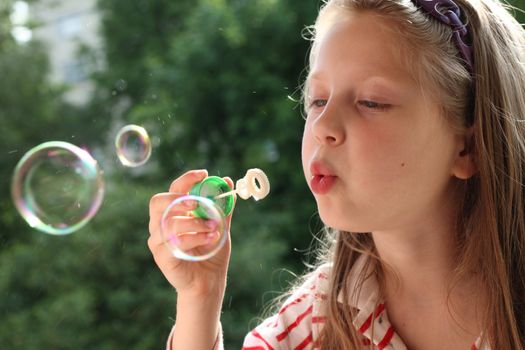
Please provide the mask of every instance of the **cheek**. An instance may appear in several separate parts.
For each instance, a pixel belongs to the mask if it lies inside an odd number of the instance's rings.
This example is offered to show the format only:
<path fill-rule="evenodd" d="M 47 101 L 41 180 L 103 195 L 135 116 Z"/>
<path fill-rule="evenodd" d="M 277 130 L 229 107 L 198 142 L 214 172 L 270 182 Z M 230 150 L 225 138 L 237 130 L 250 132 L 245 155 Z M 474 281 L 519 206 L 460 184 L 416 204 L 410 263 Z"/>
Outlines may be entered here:
<path fill-rule="evenodd" d="M 409 181 L 409 170 L 414 158 L 413 150 L 408 139 L 396 137 L 396 135 L 386 133 L 380 134 L 375 132 L 371 133 L 367 133 L 365 138 L 354 138 L 353 147 L 349 148 L 350 160 L 350 165 L 356 176 L 355 181 L 355 186 L 367 189 L 375 195 L 379 194 L 401 185 L 400 181 L 405 180 Z"/>
<path fill-rule="evenodd" d="M 362 142 L 353 153 L 360 167 L 356 169 L 356 186 L 368 189 L 367 194 L 373 198 L 378 196 L 383 197 L 387 202 L 387 198 L 401 200 L 407 196 L 411 197 L 420 195 L 437 194 L 445 185 L 449 178 L 448 173 L 451 161 L 447 142 L 442 142 L 440 134 L 436 133 L 432 136 L 424 133 L 418 134 L 405 134 L 399 135 L 384 135 L 377 137 L 375 142 Z"/>
<path fill-rule="evenodd" d="M 349 154 L 356 160 L 355 164 L 364 169 L 373 173 L 384 173 L 386 169 L 390 169 L 402 164 L 402 160 L 406 158 L 409 152 L 409 142 L 406 138 L 398 137 L 390 132 L 385 132 L 381 133 L 380 130 L 369 130 L 363 129 L 359 134 L 349 135 L 352 144 L 349 148 Z"/>
<path fill-rule="evenodd" d="M 313 141 L 306 127 L 303 136 L 301 148 L 301 152 L 303 171 L 306 177 L 307 175 L 308 177 L 309 167 L 309 163 L 313 150 Z"/>

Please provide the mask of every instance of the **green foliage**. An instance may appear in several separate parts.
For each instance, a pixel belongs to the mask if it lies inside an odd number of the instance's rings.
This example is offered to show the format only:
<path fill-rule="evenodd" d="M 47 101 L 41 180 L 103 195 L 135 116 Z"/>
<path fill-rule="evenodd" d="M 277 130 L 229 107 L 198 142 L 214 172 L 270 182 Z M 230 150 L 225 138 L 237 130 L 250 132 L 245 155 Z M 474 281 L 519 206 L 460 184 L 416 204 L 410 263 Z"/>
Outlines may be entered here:
<path fill-rule="evenodd" d="M 312 22 L 317 3 L 305 3 L 300 10 L 293 1 L 207 1 L 191 2 L 183 13 L 178 6 L 167 0 L 160 5 L 129 4 L 117 1 L 103 1 L 100 5 L 104 12 L 106 45 L 112 48 L 108 53 L 109 68 L 97 77 L 102 89 L 117 91 L 111 102 L 115 104 L 130 100 L 129 107 L 121 117 L 127 122 L 141 124 L 160 140 L 152 157 L 160 169 L 143 180 L 157 184 L 165 182 L 159 191 L 165 191 L 172 179 L 189 169 L 206 167 L 211 174 L 241 178 L 250 167 L 260 167 L 266 171 L 272 184 L 271 196 L 259 203 L 238 201 L 232 225 L 233 252 L 223 316 L 225 335 L 228 348 L 239 348 L 252 319 L 261 313 L 264 292 L 283 288 L 273 273 L 284 265 L 296 271 L 303 268 L 293 247 L 306 248 L 311 239 L 307 222 L 315 210 L 302 175 L 300 160 L 300 144 L 303 122 L 298 104 L 287 97 L 299 98 L 298 87 L 308 45 L 300 36 L 302 28 Z M 128 82 L 126 89 L 111 88 L 120 80 Z M 128 12 L 137 6 L 143 6 L 141 16 Z M 127 26 L 121 27 L 118 19 L 126 16 Z M 157 7 L 164 10 L 157 14 Z"/>
<path fill-rule="evenodd" d="M 509 5 L 513 14 L 520 24 L 524 25 L 525 23 L 525 0 L 509 0 L 505 2 L 505 3 Z"/>
<path fill-rule="evenodd" d="M 227 348 L 239 348 L 243 338 L 269 298 L 264 293 L 281 290 L 285 283 L 274 272 L 279 268 L 302 269 L 293 247 L 306 248 L 311 240 L 307 221 L 315 209 L 303 180 L 299 157 L 302 123 L 300 107 L 287 96 L 299 98 L 298 87 L 308 45 L 300 36 L 302 28 L 313 20 L 317 4 L 305 2 L 299 9 L 294 1 L 142 1 L 107 0 L 99 2 L 106 67 L 92 76 L 96 89 L 92 101 L 81 109 L 63 102 L 64 87 L 51 85 L 47 80 L 49 68 L 44 48 L 37 43 L 20 47 L 10 40 L 1 43 L 0 68 L 4 78 L 0 85 L 0 122 L 11 131 L 0 141 L 2 182 L 0 246 L 0 306 L 0 347 L 11 349 L 145 349 L 162 348 L 173 322 L 176 295 L 155 265 L 147 247 L 148 203 L 152 195 L 166 190 L 173 179 L 189 169 L 204 166 L 210 173 L 239 179 L 251 167 L 260 167 L 268 173 L 272 186 L 271 195 L 262 202 L 238 201 L 232 226 L 233 251 L 223 318 Z M 9 196 L 9 180 L 16 163 L 26 151 L 40 143 L 54 139 L 88 146 L 93 149 L 105 172 L 106 197 L 97 215 L 86 227 L 68 236 L 60 237 L 42 234 L 30 229 L 15 211 Z M 154 146 L 152 158 L 146 166 L 138 170 L 122 169 L 116 161 L 112 141 L 115 127 L 128 123 L 142 124 L 150 133 Z M 84 46 L 81 51 L 86 60 L 97 56 Z"/>
<path fill-rule="evenodd" d="M 146 244 L 147 230 L 147 206 L 152 189 L 136 183 L 127 184 L 108 188 L 105 202 L 98 215 L 90 225 L 71 235 L 60 237 L 38 234 L 27 229 L 21 233 L 32 237 L 30 243 L 13 244 L 10 249 L 0 256 L 0 290 L 5 291 L 0 299 L 0 308 L 3 318 L 0 330 L 0 344 L 9 349 L 31 349 L 35 348 L 68 349 L 75 347 L 90 349 L 117 349 L 124 348 L 149 349 L 158 347 L 166 336 L 172 321 L 166 311 L 174 308 L 173 291 L 157 272 Z M 16 331 L 30 328 L 31 332 Z"/>

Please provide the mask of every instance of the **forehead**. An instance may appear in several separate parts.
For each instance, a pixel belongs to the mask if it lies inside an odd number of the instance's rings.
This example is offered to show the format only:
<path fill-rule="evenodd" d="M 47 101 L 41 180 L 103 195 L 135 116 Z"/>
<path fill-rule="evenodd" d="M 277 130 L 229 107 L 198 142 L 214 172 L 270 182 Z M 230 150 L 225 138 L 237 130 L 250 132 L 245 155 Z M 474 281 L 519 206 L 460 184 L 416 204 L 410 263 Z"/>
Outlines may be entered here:
<path fill-rule="evenodd" d="M 326 75 L 340 77 L 348 74 L 354 77 L 374 75 L 383 76 L 388 79 L 415 82 L 412 64 L 409 62 L 415 62 L 410 52 L 408 43 L 404 42 L 403 38 L 399 33 L 397 24 L 393 21 L 369 12 L 362 13 L 352 13 L 337 21 L 328 25 L 326 29 L 320 31 L 313 54 L 313 59 L 310 77 L 315 79 Z"/>

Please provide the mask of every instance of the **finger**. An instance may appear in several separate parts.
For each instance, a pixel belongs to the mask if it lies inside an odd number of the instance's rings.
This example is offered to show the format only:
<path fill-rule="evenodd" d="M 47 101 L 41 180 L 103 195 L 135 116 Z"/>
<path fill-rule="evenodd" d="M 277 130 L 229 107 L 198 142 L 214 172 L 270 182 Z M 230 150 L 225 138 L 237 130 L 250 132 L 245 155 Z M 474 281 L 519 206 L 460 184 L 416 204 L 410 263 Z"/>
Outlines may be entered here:
<path fill-rule="evenodd" d="M 229 177 L 223 177 L 223 180 L 227 181 L 226 182 L 232 190 L 234 189 L 234 185 L 233 180 Z M 235 202 L 237 198 L 237 197 L 234 193 L 233 197 L 234 199 L 234 204 Z"/>
<path fill-rule="evenodd" d="M 217 222 L 213 220 L 206 220 L 199 218 L 184 216 L 175 216 L 167 219 L 165 224 L 166 234 L 178 234 L 190 232 L 210 232 L 216 230 L 218 226 Z"/>
<path fill-rule="evenodd" d="M 231 189 L 233 189 L 234 188 L 234 184 L 233 180 L 229 177 L 223 177 L 223 179 L 227 182 Z"/>
<path fill-rule="evenodd" d="M 167 261 L 173 260 L 173 253 L 168 249 L 167 249 L 166 245 L 155 237 L 151 235 L 147 242 L 149 248 L 156 263 L 161 269 L 165 266 Z"/>
<path fill-rule="evenodd" d="M 185 252 L 200 247 L 204 249 L 208 246 L 211 246 L 219 240 L 220 236 L 219 232 L 193 232 L 191 233 L 187 233 L 175 235 L 170 235 L 168 238 L 168 242 L 172 245 Z"/>
<path fill-rule="evenodd" d="M 234 183 L 233 180 L 229 177 L 223 177 L 223 178 L 233 190 L 234 187 Z M 231 219 L 233 213 L 234 208 L 235 210 L 235 205 L 237 200 L 237 196 L 235 194 L 234 197 L 234 204 L 233 209 L 229 216 L 228 217 L 227 216 L 228 220 L 232 220 Z"/>
<path fill-rule="evenodd" d="M 156 214 L 163 213 L 166 209 L 169 206 L 176 200 L 182 197 L 183 195 L 172 193 L 158 193 L 151 198 L 149 206 L 150 212 L 150 216 Z M 183 200 L 178 203 L 173 205 L 170 209 L 170 212 L 177 213 L 177 212 L 184 213 L 193 210 L 197 208 L 198 204 L 195 200 Z"/>
<path fill-rule="evenodd" d="M 167 259 L 173 259 L 173 253 L 171 250 L 174 246 L 179 250 L 186 252 L 189 255 L 201 255 L 207 250 L 211 250 L 216 243 L 220 240 L 221 236 L 219 232 L 206 232 L 198 233 L 194 232 L 184 234 L 172 235 L 168 238 L 167 245 L 155 236 L 150 236 L 147 242 L 147 244 L 153 256 L 156 263 L 161 267 Z M 196 252 L 189 252 L 190 250 L 200 248 L 204 251 Z M 171 246 L 172 248 L 166 249 Z"/>
<path fill-rule="evenodd" d="M 192 186 L 207 177 L 208 173 L 204 168 L 200 170 L 192 170 L 185 173 L 172 182 L 169 189 L 169 192 L 176 193 L 184 193 L 184 194 L 188 193 Z"/>
<path fill-rule="evenodd" d="M 159 254 L 157 253 L 161 248 L 165 250 L 166 250 L 166 248 L 163 243 L 159 236 L 156 236 L 152 235 L 148 238 L 147 243 L 149 248 L 151 252 L 155 255 Z"/>
<path fill-rule="evenodd" d="M 149 223 L 149 230 L 150 234 L 154 234 L 159 228 L 162 216 L 166 210 L 171 204 L 175 200 L 182 196 L 176 194 L 170 193 L 160 193 L 155 195 L 150 199 L 149 210 L 149 214 L 150 218 Z M 197 201 L 191 200 L 184 200 L 172 206 L 166 214 L 171 216 L 180 215 L 184 215 L 190 211 L 195 209 L 198 205 Z"/>

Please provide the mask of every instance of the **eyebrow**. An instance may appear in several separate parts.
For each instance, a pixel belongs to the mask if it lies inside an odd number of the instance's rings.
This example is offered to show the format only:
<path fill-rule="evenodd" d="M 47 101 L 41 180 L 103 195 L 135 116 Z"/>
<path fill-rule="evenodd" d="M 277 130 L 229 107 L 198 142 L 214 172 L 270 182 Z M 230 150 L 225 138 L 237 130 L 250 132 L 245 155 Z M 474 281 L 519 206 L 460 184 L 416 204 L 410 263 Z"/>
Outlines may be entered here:
<path fill-rule="evenodd" d="M 405 94 L 399 94 L 403 89 L 404 84 L 400 84 L 398 81 L 383 75 L 372 75 L 367 77 L 362 81 L 368 85 L 372 82 L 372 86 L 375 86 L 375 89 L 379 89 L 379 91 L 383 91 L 394 98 L 400 98 Z M 313 74 L 309 75 L 306 81 L 307 83 L 313 80 L 316 81 L 323 81 L 323 79 L 327 74 L 322 71 L 313 71 Z"/>
<path fill-rule="evenodd" d="M 397 80 L 387 77 L 383 75 L 372 75 L 365 78 L 362 82 L 368 82 L 373 81 L 375 86 L 375 83 L 377 83 L 381 86 L 383 86 L 389 89 L 395 89 L 399 86 L 399 82 Z M 322 71 L 315 71 L 314 73 L 307 76 L 307 81 L 315 80 L 322 81 L 326 74 Z"/>

